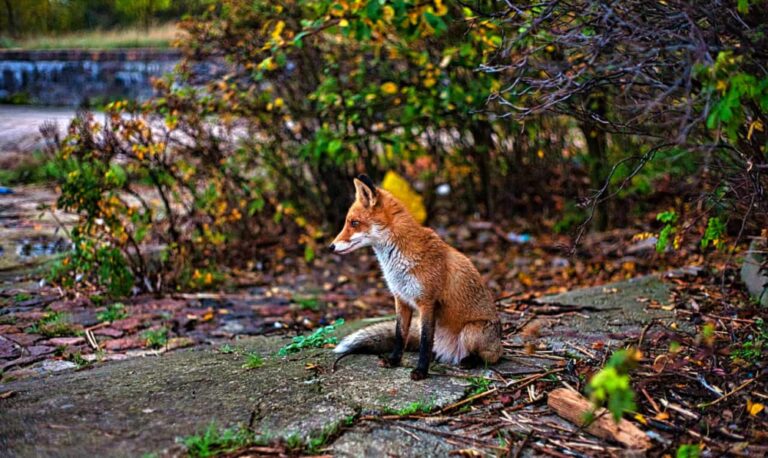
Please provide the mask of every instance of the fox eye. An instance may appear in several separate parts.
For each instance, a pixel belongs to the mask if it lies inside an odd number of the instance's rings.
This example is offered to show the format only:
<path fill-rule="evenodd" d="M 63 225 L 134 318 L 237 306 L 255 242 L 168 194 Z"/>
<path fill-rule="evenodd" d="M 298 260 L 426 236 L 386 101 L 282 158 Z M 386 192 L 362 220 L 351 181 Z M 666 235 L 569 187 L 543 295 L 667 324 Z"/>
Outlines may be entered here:
<path fill-rule="evenodd" d="M 355 228 L 359 226 L 360 222 L 356 220 L 352 220 L 350 223 L 350 226 L 353 228 Z"/>

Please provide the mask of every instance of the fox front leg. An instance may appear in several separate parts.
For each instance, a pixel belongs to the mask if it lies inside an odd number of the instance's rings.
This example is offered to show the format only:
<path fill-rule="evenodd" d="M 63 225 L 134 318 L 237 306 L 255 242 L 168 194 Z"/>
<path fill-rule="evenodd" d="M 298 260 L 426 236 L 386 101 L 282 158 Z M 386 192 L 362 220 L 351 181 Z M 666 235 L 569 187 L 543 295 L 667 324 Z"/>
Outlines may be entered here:
<path fill-rule="evenodd" d="M 398 367 L 401 363 L 402 358 L 406 343 L 408 341 L 412 315 L 412 309 L 395 295 L 395 303 L 397 315 L 396 321 L 395 332 L 394 346 L 389 356 L 382 356 L 381 365 L 385 367 Z"/>
<path fill-rule="evenodd" d="M 434 303 L 430 301 L 424 305 L 420 304 L 419 311 L 420 309 L 421 330 L 419 350 L 419 357 L 417 367 L 411 373 L 411 380 L 421 380 L 427 378 L 429 368 L 433 354 L 433 350 L 435 327 L 435 314 Z"/>

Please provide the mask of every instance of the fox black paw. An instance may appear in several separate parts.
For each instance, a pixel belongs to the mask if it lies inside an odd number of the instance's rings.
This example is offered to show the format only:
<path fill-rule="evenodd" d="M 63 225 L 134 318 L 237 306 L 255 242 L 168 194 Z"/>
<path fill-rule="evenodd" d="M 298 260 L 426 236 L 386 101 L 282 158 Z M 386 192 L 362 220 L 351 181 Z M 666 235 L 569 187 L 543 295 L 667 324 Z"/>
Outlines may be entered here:
<path fill-rule="evenodd" d="M 428 373 L 426 370 L 414 369 L 410 374 L 411 379 L 415 381 L 426 379 L 428 377 Z"/>
<path fill-rule="evenodd" d="M 381 367 L 388 368 L 392 368 L 400 366 L 401 360 L 397 358 L 393 358 L 389 356 L 380 356 L 379 358 L 378 365 Z"/>
<path fill-rule="evenodd" d="M 472 369 L 480 366 L 482 362 L 481 358 L 475 354 L 471 354 L 463 358 L 459 363 L 459 367 L 462 369 Z"/>

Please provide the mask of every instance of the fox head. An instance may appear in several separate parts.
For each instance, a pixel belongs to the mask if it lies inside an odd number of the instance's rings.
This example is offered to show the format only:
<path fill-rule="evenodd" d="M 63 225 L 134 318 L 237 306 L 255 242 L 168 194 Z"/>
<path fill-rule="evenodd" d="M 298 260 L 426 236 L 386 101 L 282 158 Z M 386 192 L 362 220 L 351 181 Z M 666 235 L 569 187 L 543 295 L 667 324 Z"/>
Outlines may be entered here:
<path fill-rule="evenodd" d="M 359 175 L 354 181 L 356 193 L 355 200 L 348 211 L 343 229 L 337 236 L 329 247 L 330 251 L 340 254 L 347 254 L 357 249 L 386 241 L 387 233 L 383 228 L 386 223 L 386 216 L 383 202 L 385 193 L 377 189 L 369 177 L 365 175 Z"/>

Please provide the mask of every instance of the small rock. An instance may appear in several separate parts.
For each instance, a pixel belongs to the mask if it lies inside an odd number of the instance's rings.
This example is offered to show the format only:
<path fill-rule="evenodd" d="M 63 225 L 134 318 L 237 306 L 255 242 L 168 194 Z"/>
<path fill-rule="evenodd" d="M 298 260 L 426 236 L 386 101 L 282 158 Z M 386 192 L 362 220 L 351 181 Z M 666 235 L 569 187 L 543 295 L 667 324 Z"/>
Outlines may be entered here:
<path fill-rule="evenodd" d="M 22 346 L 28 346 L 33 344 L 43 338 L 41 335 L 34 334 L 20 333 L 10 334 L 4 336 L 11 340 L 12 340 Z"/>
<path fill-rule="evenodd" d="M 143 343 L 142 340 L 136 337 L 125 337 L 121 338 L 115 339 L 104 342 L 103 348 L 110 351 L 120 351 L 133 348 L 137 348 L 141 347 Z"/>
<path fill-rule="evenodd" d="M 104 327 L 106 328 L 101 328 L 93 331 L 94 335 L 105 336 L 116 338 L 123 336 L 123 331 L 110 327 Z"/>
<path fill-rule="evenodd" d="M 77 368 L 77 366 L 74 362 L 61 360 L 46 360 L 40 366 L 38 370 L 41 375 L 48 373 L 58 372 L 64 370 L 70 369 Z"/>
<path fill-rule="evenodd" d="M 54 302 L 49 305 L 50 310 L 57 311 L 71 311 L 75 309 L 87 307 L 88 303 L 88 299 L 83 297 L 78 299 L 70 300 L 63 300 Z"/>
<path fill-rule="evenodd" d="M 4 337 L 0 336 L 0 358 L 9 359 L 19 357 L 21 350 L 18 345 L 14 342 Z"/>
<path fill-rule="evenodd" d="M 125 332 L 131 332 L 136 330 L 142 326 L 142 319 L 139 317 L 131 317 L 119 320 L 113 322 L 111 326 L 115 328 L 119 329 Z"/>
<path fill-rule="evenodd" d="M 0 334 L 11 334 L 19 332 L 20 330 L 17 326 L 13 325 L 9 325 L 7 324 L 5 325 L 0 325 Z"/>
<path fill-rule="evenodd" d="M 40 311 L 27 311 L 25 312 L 17 312 L 15 315 L 18 320 L 23 321 L 37 321 L 46 317 L 47 313 Z"/>
<path fill-rule="evenodd" d="M 168 340 L 167 344 L 165 348 L 169 350 L 188 347 L 194 345 L 195 341 L 190 338 L 186 337 L 176 337 Z"/>
<path fill-rule="evenodd" d="M 46 345 L 51 345 L 56 347 L 61 346 L 72 346 L 80 344 L 86 341 L 83 337 L 59 337 L 53 338 L 39 343 Z"/>
<path fill-rule="evenodd" d="M 227 321 L 224 325 L 219 328 L 219 331 L 230 334 L 239 334 L 243 332 L 246 326 L 237 321 Z"/>
<path fill-rule="evenodd" d="M 38 345 L 33 346 L 26 347 L 26 350 L 30 357 L 35 357 L 50 354 L 54 352 L 55 348 L 50 346 Z"/>

